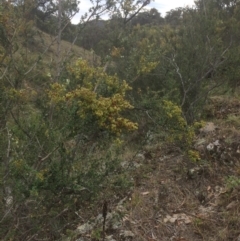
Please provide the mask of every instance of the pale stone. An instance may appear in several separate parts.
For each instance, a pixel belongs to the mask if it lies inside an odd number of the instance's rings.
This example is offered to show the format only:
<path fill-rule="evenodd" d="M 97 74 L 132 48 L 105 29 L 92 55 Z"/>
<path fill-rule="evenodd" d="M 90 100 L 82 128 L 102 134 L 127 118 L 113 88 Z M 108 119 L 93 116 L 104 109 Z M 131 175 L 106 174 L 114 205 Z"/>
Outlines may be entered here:
<path fill-rule="evenodd" d="M 212 132 L 216 130 L 217 128 L 213 122 L 207 122 L 205 126 L 204 127 L 200 129 L 200 133 L 207 134 Z"/>

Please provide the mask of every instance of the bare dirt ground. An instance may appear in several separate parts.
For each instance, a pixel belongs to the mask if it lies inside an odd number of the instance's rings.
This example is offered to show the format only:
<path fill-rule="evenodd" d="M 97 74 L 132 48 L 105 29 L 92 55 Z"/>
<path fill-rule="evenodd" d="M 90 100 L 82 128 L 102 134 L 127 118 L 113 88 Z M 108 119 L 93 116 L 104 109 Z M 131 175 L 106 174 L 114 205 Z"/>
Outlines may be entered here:
<path fill-rule="evenodd" d="M 132 240 L 141 241 L 159 240 L 190 241 L 204 240 L 209 241 L 240 241 L 240 134 L 239 126 L 240 102 L 235 99 L 227 100 L 219 97 L 213 98 L 210 103 L 213 117 L 217 116 L 214 122 L 210 122 L 214 128 L 204 132 L 200 131 L 195 140 L 195 149 L 199 151 L 202 160 L 193 163 L 187 156 L 170 146 L 160 147 L 152 151 L 152 157 L 135 178 L 135 187 L 130 200 L 127 205 L 128 213 L 125 218 L 124 223 L 125 227 L 131 230 L 135 235 Z"/>
<path fill-rule="evenodd" d="M 132 172 L 134 186 L 126 196 L 121 204 L 122 208 L 117 211 L 121 220 L 121 224 L 118 229 L 113 229 L 106 225 L 106 236 L 102 238 L 93 238 L 89 231 L 88 239 L 74 239 L 78 240 L 96 240 L 117 241 L 121 240 L 144 241 L 226 241 L 240 241 L 240 118 L 240 101 L 234 98 L 228 99 L 218 97 L 210 100 L 209 104 L 206 110 L 209 122 L 197 134 L 192 148 L 200 153 L 200 160 L 193 162 L 185 153 L 175 146 L 155 143 L 148 152 L 144 146 L 140 155 L 140 166 Z M 110 206 L 112 212 L 117 208 L 117 202 L 113 201 Z M 126 235 L 121 235 L 124 229 Z"/>

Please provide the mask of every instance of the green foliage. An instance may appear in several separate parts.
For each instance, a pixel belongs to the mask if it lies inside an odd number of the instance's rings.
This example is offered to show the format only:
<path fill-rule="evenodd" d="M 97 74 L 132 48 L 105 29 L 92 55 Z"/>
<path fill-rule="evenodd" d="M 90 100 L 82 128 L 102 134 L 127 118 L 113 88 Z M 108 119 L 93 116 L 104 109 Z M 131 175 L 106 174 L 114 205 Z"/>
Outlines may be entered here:
<path fill-rule="evenodd" d="M 199 161 L 201 159 L 200 156 L 199 152 L 195 150 L 189 150 L 187 153 L 190 160 L 194 162 Z"/>
<path fill-rule="evenodd" d="M 188 8 L 174 10 L 168 13 L 166 19 L 170 24 L 162 27 L 148 26 L 135 26 L 126 30 L 124 37 L 122 34 L 120 41 L 116 42 L 115 46 L 112 50 L 112 55 L 115 65 L 114 71 L 129 83 L 132 83 L 134 99 L 138 98 L 137 92 L 138 88 L 143 94 L 150 90 L 158 91 L 160 98 L 164 97 L 172 100 L 180 106 L 188 123 L 191 124 L 200 117 L 203 106 L 207 97 L 211 91 L 226 82 L 237 85 L 238 73 L 239 50 L 235 42 L 238 38 L 237 36 L 239 32 L 235 27 L 237 26 L 236 15 L 226 15 L 223 9 L 219 9 L 213 4 L 209 3 L 207 12 Z M 234 40 L 227 37 L 230 33 Z M 225 33 L 227 28 L 228 34 Z"/>
<path fill-rule="evenodd" d="M 226 183 L 227 187 L 231 189 L 231 188 L 235 188 L 239 186 L 240 184 L 240 178 L 235 176 L 230 176 L 226 179 Z"/>
<path fill-rule="evenodd" d="M 91 234 L 91 239 L 93 240 L 100 241 L 102 236 L 102 231 L 99 227 L 98 229 L 93 230 Z"/>
<path fill-rule="evenodd" d="M 196 130 L 202 126 L 203 122 L 194 122 L 201 117 L 202 107 L 211 91 L 224 83 L 234 89 L 239 85 L 239 68 L 240 6 L 238 1 L 206 1 L 206 6 L 202 5 L 203 1 L 197 1 L 197 9 L 179 9 L 169 12 L 165 18 L 166 24 L 160 28 L 158 24 L 163 22 L 158 12 L 152 10 L 139 13 L 135 22 L 127 23 L 130 15 L 139 10 L 134 5 L 137 1 L 123 1 L 122 9 L 116 9 L 110 22 L 93 22 L 86 27 L 86 35 L 80 41 L 85 41 L 98 33 L 104 26 L 102 34 L 99 38 L 87 43 L 89 48 L 96 48 L 103 57 L 102 62 L 107 61 L 106 68 L 94 67 L 86 61 L 79 59 L 72 64 L 61 63 L 61 73 L 56 83 L 51 70 L 56 68 L 54 61 L 43 63 L 41 54 L 34 55 L 31 51 L 40 46 L 33 44 L 43 42 L 34 25 L 33 2 L 24 8 L 24 1 L 15 6 L 5 1 L 0 7 L 0 133 L 0 157 L 2 161 L 0 168 L 1 186 L 0 194 L 6 199 L 1 200 L 0 218 L 1 222 L 0 235 L 3 240 L 23 240 L 34 239 L 37 234 L 39 239 L 52 240 L 60 240 L 60 234 L 71 228 L 78 222 L 75 212 L 91 203 L 100 194 L 110 190 L 106 196 L 125 191 L 133 184 L 120 164 L 121 145 L 123 141 L 121 137 L 138 128 L 137 121 L 147 122 L 147 127 L 164 138 L 158 141 L 180 147 L 192 161 L 198 161 L 200 157 L 198 152 L 192 149 L 192 144 Z M 41 22 L 46 16 L 38 11 L 39 22 L 46 31 L 56 30 L 57 18 L 50 16 L 45 23 Z M 229 187 L 239 186 L 239 178 L 231 175 L 226 182 Z M 239 120 L 230 116 L 228 121 L 238 126 Z M 97 229 L 92 235 L 95 239 L 100 239 L 100 233 Z M 71 26 L 67 31 L 78 32 L 78 27 Z M 73 37 L 66 31 L 62 34 L 67 38 Z M 48 56 L 50 60 L 54 52 L 53 47 Z M 7 203 L 6 196 L 13 200 L 12 204 Z M 95 27 L 98 31 L 90 33 Z M 140 6 L 144 1 L 137 2 Z M 69 19 L 62 16 L 64 21 Z M 49 49 L 53 42 L 49 42 Z"/>
<path fill-rule="evenodd" d="M 178 143 L 177 144 L 185 149 L 188 149 L 191 145 L 195 134 L 192 127 L 188 126 L 186 121 L 183 116 L 183 114 L 181 108 L 172 102 L 170 101 L 163 100 L 162 106 L 161 117 L 160 122 L 161 120 L 161 124 L 164 124 L 168 134 L 167 141 L 174 143 Z"/>
<path fill-rule="evenodd" d="M 94 68 L 81 60 L 67 69 L 63 65 L 62 78 L 59 83 L 52 84 L 46 89 L 46 82 L 52 82 L 51 74 L 46 69 L 42 70 L 42 64 L 29 52 L 27 39 L 32 29 L 32 23 L 25 24 L 28 20 L 22 16 L 21 8 L 14 9 L 13 5 L 7 3 L 0 8 L 0 21 L 1 35 L 0 48 L 1 108 L 0 112 L 1 118 L 0 126 L 1 136 L 0 140 L 1 150 L 0 154 L 2 161 L 0 168 L 1 181 L 1 195 L 6 199 L 8 194 L 13 200 L 12 207 L 5 201 L 1 202 L 0 217 L 1 221 L 0 236 L 6 240 L 25 240 L 37 234 L 39 238 L 55 240 L 59 238 L 59 234 L 63 233 L 67 223 L 77 222 L 75 213 L 85 202 L 89 202 L 105 189 L 109 187 L 109 180 L 112 176 L 120 189 L 126 183 L 117 180 L 116 169 L 121 176 L 120 160 L 115 157 L 115 149 L 109 143 L 117 142 L 115 137 L 110 137 L 112 133 L 119 134 L 125 130 L 127 131 L 136 129 L 137 125 L 124 116 L 124 110 L 132 109 L 132 105 L 125 99 L 126 91 L 130 89 L 126 82 L 122 81 L 114 75 L 108 75 L 100 68 Z M 25 219 L 16 230 L 14 226 L 18 219 Z M 10 194 L 6 191 L 10 189 Z"/>
<path fill-rule="evenodd" d="M 195 129 L 194 125 L 189 125 L 184 117 L 182 110 L 179 105 L 178 105 L 172 101 L 168 100 L 164 98 L 159 98 L 159 92 L 149 92 L 148 96 L 143 94 L 141 102 L 141 108 L 148 109 L 148 117 L 151 118 L 152 125 L 154 124 L 157 126 L 152 127 L 155 133 L 158 132 L 164 137 L 163 141 L 168 143 L 177 145 L 185 151 L 188 152 L 189 148 L 191 148 L 192 143 L 195 136 Z"/>

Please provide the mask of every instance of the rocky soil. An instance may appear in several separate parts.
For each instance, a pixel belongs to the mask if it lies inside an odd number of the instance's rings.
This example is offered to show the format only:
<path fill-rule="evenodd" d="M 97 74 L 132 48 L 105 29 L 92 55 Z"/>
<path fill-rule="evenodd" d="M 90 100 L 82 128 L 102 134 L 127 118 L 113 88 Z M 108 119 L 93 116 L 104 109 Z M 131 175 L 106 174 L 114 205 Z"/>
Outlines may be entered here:
<path fill-rule="evenodd" d="M 198 132 L 194 144 L 193 149 L 200 154 L 199 161 L 193 162 L 185 153 L 175 146 L 171 145 L 165 145 L 155 142 L 143 147 L 131 160 L 125 160 L 122 165 L 131 168 L 131 177 L 134 183 L 133 188 L 119 198 L 113 197 L 108 204 L 104 214 L 100 207 L 98 214 L 88 220 L 83 220 L 70 237 L 63 240 L 86 241 L 95 240 L 118 241 L 122 240 L 143 241 L 196 241 L 200 240 L 213 241 L 240 241 L 240 128 L 240 102 L 236 99 L 227 100 L 219 97 L 211 100 L 206 111 L 209 120 Z M 103 225 L 106 231 L 103 236 Z"/>

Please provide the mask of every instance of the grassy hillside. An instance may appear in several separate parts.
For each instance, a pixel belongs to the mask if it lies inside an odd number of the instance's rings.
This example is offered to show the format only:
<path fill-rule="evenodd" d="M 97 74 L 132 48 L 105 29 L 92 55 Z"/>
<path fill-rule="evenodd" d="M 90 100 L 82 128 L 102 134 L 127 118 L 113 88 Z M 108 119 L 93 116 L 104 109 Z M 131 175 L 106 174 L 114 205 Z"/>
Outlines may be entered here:
<path fill-rule="evenodd" d="M 57 55 L 58 48 L 57 37 L 46 33 L 42 31 L 37 28 L 33 27 L 27 34 L 28 37 L 26 42 L 26 35 L 19 38 L 17 50 L 15 53 L 15 57 L 17 61 L 24 61 L 26 65 L 34 67 L 37 66 L 37 68 L 53 74 L 56 69 L 56 64 L 60 62 L 61 64 L 69 63 L 80 58 L 87 60 L 90 64 L 96 66 L 99 62 L 99 57 L 93 52 L 87 50 L 65 40 L 61 40 L 61 47 L 60 45 L 61 50 L 60 59 L 58 59 L 58 53 Z"/>
<path fill-rule="evenodd" d="M 37 34 L 34 38 L 34 45 L 28 47 L 33 48 L 33 51 L 36 51 L 36 55 L 38 52 L 43 53 L 45 50 L 46 52 L 45 58 L 48 63 L 49 59 L 50 58 L 54 58 L 55 55 L 56 57 L 57 47 L 57 42 L 56 37 L 43 32 L 41 30 L 37 29 Z M 93 63 L 98 60 L 97 56 L 92 52 L 71 43 L 64 40 L 62 40 L 61 43 L 61 54 L 63 59 L 68 57 L 70 58 L 72 57 L 76 59 L 77 58 L 82 58 L 88 60 L 88 61 Z M 37 48 L 34 47 L 37 46 Z"/>

